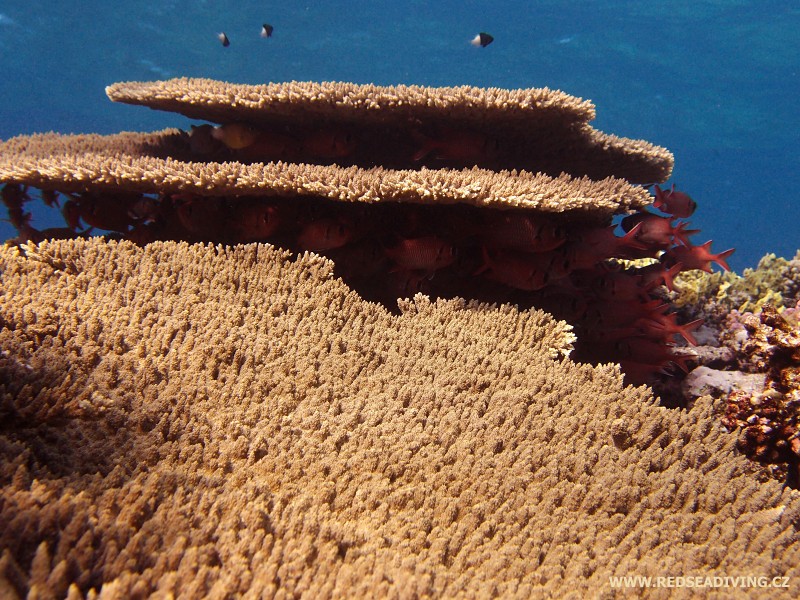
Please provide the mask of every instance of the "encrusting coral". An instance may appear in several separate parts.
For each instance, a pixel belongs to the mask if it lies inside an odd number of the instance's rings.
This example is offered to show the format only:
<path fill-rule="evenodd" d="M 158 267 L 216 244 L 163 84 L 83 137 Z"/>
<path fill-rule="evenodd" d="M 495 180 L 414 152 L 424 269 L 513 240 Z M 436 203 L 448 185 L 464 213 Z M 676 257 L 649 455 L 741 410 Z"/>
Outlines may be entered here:
<path fill-rule="evenodd" d="M 618 367 L 581 365 L 562 357 L 572 342 L 569 327 L 540 311 L 454 300 L 433 302 L 421 296 L 401 303 L 399 316 L 362 299 L 335 276 L 332 262 L 307 253 L 296 256 L 262 243 L 227 247 L 162 241 L 145 245 L 91 238 L 0 247 L 0 589 L 9 597 L 181 597 L 284 596 L 335 597 L 617 597 L 609 576 L 761 577 L 773 587 L 748 589 L 747 594 L 773 598 L 798 597 L 800 495 L 774 481 L 757 483 L 717 420 L 708 397 L 686 412 L 661 408 L 646 388 L 623 387 Z M 649 589 L 658 598 L 676 591 Z"/>
<path fill-rule="evenodd" d="M 709 269 L 712 261 L 727 269 L 725 258 L 732 250 L 712 255 L 708 244 L 693 247 L 686 219 L 696 204 L 682 191 L 656 189 L 656 205 L 665 215 L 643 211 L 654 199 L 639 183 L 663 182 L 672 170 L 672 154 L 647 142 L 606 135 L 588 125 L 595 112 L 591 103 L 548 89 L 517 90 L 367 86 L 342 83 L 293 83 L 250 86 L 194 79 L 179 79 L 162 82 L 114 84 L 106 90 L 112 100 L 139 104 L 217 123 L 155 133 L 108 136 L 21 136 L 0 145 L 0 181 L 6 182 L 2 197 L 23 241 L 89 235 L 94 228 L 142 244 L 160 240 L 224 243 L 267 242 L 296 251 L 315 251 L 335 260 L 338 275 L 366 298 L 394 306 L 397 300 L 420 292 L 433 297 L 460 297 L 544 308 L 576 325 L 579 359 L 595 362 L 618 361 L 632 383 L 648 382 L 673 364 L 685 368 L 685 358 L 671 349 L 676 334 L 692 342 L 697 323 L 679 324 L 659 291 L 682 269 Z M 23 205 L 31 197 L 27 186 L 38 187 L 44 203 L 60 206 L 68 227 L 43 231 L 35 230 Z M 609 259 L 633 259 L 662 257 L 646 268 L 624 268 Z M 638 210 L 622 222 L 626 235 L 616 235 L 611 217 Z"/>

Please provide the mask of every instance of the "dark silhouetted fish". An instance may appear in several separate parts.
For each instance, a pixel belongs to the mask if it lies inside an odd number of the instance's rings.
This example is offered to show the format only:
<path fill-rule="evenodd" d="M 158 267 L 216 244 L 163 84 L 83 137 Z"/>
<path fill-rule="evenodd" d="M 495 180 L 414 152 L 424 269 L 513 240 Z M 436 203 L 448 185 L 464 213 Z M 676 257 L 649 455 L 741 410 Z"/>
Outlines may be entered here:
<path fill-rule="evenodd" d="M 475 46 L 485 47 L 492 43 L 494 39 L 489 33 L 481 32 L 472 39 L 470 43 Z"/>
<path fill-rule="evenodd" d="M 220 32 L 217 36 L 221 43 L 222 43 L 223 47 L 228 47 L 230 44 L 229 40 L 227 36 L 224 32 Z"/>
<path fill-rule="evenodd" d="M 271 37 L 274 30 L 273 26 L 265 23 L 262 27 L 260 34 L 261 38 L 267 38 Z"/>

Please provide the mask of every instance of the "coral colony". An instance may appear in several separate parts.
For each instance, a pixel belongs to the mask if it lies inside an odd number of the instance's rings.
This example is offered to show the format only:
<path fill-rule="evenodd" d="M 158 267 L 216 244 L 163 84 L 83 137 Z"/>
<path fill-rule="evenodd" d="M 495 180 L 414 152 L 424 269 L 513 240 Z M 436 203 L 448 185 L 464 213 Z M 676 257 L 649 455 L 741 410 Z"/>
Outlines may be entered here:
<path fill-rule="evenodd" d="M 2 199 L 21 242 L 86 236 L 104 232 L 107 237 L 143 244 L 163 239 L 230 244 L 267 242 L 299 252 L 311 251 L 333 259 L 336 274 L 366 298 L 395 306 L 396 299 L 421 293 L 434 297 L 462 297 L 543 308 L 576 327 L 576 360 L 620 363 L 629 384 L 649 383 L 661 374 L 687 368 L 687 356 L 674 347 L 678 338 L 695 345 L 693 333 L 700 321 L 680 324 L 665 295 L 678 271 L 694 269 L 710 271 L 713 262 L 728 271 L 725 260 L 734 250 L 713 254 L 709 243 L 694 245 L 687 220 L 697 207 L 685 192 L 655 185 L 654 213 L 645 209 L 646 200 L 597 209 L 605 199 L 596 199 L 589 210 L 574 209 L 566 196 L 562 207 L 532 211 L 530 204 L 461 200 L 436 191 L 437 179 L 420 193 L 381 198 L 382 172 L 376 174 L 367 201 L 341 201 L 346 176 L 317 186 L 305 176 L 300 194 L 279 183 L 230 191 L 225 174 L 190 185 L 163 184 L 169 177 L 155 177 L 151 188 L 129 178 L 54 176 L 3 175 Z M 146 101 L 119 87 L 108 92 L 115 99 L 179 112 L 215 124 L 199 123 L 188 132 L 164 133 L 165 142 L 142 143 L 136 151 L 167 161 L 183 161 L 190 171 L 197 165 L 266 164 L 316 165 L 320 168 L 403 169 L 410 181 L 420 171 L 443 179 L 475 175 L 473 197 L 497 187 L 485 178 L 483 168 L 513 181 L 524 176 L 522 168 L 575 182 L 604 179 L 621 172 L 631 184 L 665 180 L 671 169 L 671 155 L 644 143 L 609 136 L 601 143 L 586 123 L 592 111 L 577 119 L 564 104 L 556 117 L 542 117 L 551 107 L 542 100 L 531 118 L 556 151 L 516 134 L 508 122 L 491 123 L 492 114 L 472 116 L 468 98 L 447 99 L 444 92 L 414 112 L 378 119 L 368 111 L 353 115 L 354 100 L 337 100 L 340 111 L 315 109 L 314 100 L 294 103 L 284 114 L 272 107 L 236 113 L 200 102 L 175 107 L 155 93 Z M 65 227 L 36 230 L 25 204 L 35 198 L 64 215 Z M 379 105 L 385 88 L 354 89 Z M 614 213 L 630 212 L 615 226 Z M 403 102 L 385 103 L 389 114 Z M 547 179 L 550 187 L 561 185 L 558 179 Z M 636 157 L 647 153 L 648 166 Z M 191 88 L 193 80 L 175 80 Z"/>

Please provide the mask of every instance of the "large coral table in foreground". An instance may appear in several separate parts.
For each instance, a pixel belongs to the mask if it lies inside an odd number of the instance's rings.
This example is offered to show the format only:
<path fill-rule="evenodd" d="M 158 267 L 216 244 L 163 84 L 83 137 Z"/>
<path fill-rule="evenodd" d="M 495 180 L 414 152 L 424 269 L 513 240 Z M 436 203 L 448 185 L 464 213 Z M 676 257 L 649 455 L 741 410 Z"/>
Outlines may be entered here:
<path fill-rule="evenodd" d="M 617 367 L 579 365 L 562 358 L 572 339 L 567 328 L 544 313 L 454 301 L 432 303 L 422 297 L 402 304 L 399 317 L 363 300 L 333 276 L 330 262 L 310 255 L 296 259 L 263 244 L 229 248 L 161 242 L 145 246 L 92 239 L 0 249 L 2 379 L 0 588 L 12 595 L 28 588 L 61 597 L 94 588 L 110 599 L 176 593 L 192 597 L 262 596 L 449 597 L 613 596 L 610 576 L 792 576 L 791 588 L 763 589 L 764 597 L 797 597 L 800 551 L 796 530 L 800 509 L 799 495 L 775 482 L 757 483 L 704 400 L 687 413 L 660 408 L 645 388 L 624 388 Z"/>

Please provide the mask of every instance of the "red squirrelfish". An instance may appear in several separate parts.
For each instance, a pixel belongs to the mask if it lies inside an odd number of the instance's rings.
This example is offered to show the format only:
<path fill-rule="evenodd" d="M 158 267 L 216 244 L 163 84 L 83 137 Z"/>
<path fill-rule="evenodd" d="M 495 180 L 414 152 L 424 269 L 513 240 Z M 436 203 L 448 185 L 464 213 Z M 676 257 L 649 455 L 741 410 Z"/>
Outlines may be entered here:
<path fill-rule="evenodd" d="M 411 297 L 418 293 L 428 294 L 430 290 L 430 275 L 418 270 L 408 270 L 402 269 L 397 271 L 390 273 L 387 281 L 389 291 L 393 296 L 406 298 Z"/>
<path fill-rule="evenodd" d="M 668 269 L 663 266 L 660 262 L 648 266 L 639 268 L 635 271 L 636 275 L 640 278 L 645 289 L 652 289 L 662 284 L 666 286 L 668 290 L 674 291 L 674 278 L 681 270 L 683 266 L 682 263 L 677 263 Z"/>
<path fill-rule="evenodd" d="M 616 341 L 613 345 L 614 353 L 619 359 L 628 360 L 654 365 L 666 365 L 670 362 L 674 362 L 677 356 L 673 353 L 670 345 L 663 342 L 649 339 L 645 337 L 630 337 Z"/>
<path fill-rule="evenodd" d="M 413 161 L 421 161 L 430 155 L 439 160 L 448 160 L 466 163 L 474 163 L 493 158 L 499 148 L 497 140 L 479 132 L 464 130 L 446 131 L 435 137 L 427 137 L 417 134 L 422 143 L 421 147 L 413 154 Z"/>
<path fill-rule="evenodd" d="M 685 270 L 699 269 L 711 273 L 711 263 L 714 262 L 726 271 L 731 271 L 725 259 L 733 253 L 735 249 L 732 248 L 714 255 L 710 251 L 712 241 L 709 241 L 700 246 L 677 246 L 668 250 L 665 255 L 668 259 L 675 263 L 682 263 Z"/>
<path fill-rule="evenodd" d="M 302 249 L 312 251 L 326 251 L 342 247 L 352 239 L 353 235 L 353 231 L 352 227 L 338 219 L 330 218 L 324 218 L 311 222 L 304 226 L 298 237 L 298 243 Z"/>
<path fill-rule="evenodd" d="M 41 190 L 40 195 L 42 200 L 47 206 L 51 208 L 59 206 L 58 197 L 58 192 L 54 190 Z"/>
<path fill-rule="evenodd" d="M 475 274 L 485 273 L 485 278 L 519 290 L 534 291 L 542 289 L 549 284 L 554 277 L 554 273 L 550 271 L 553 256 L 532 254 L 528 255 L 509 251 L 494 251 L 490 254 L 485 245 L 482 249 L 484 265 Z M 558 274 L 563 277 L 563 272 Z"/>
<path fill-rule="evenodd" d="M 254 200 L 252 201 L 242 201 L 230 214 L 228 225 L 232 239 L 236 242 L 251 242 L 262 241 L 271 236 L 277 231 L 281 221 L 278 208 L 273 205 Z"/>
<path fill-rule="evenodd" d="M 527 252 L 542 252 L 552 250 L 562 245 L 566 240 L 566 234 L 562 228 L 549 219 L 516 213 L 501 214 L 493 215 L 480 234 L 481 239 L 489 246 L 495 248 L 512 248 Z"/>
<path fill-rule="evenodd" d="M 587 309 L 584 324 L 587 328 L 601 331 L 629 326 L 639 319 L 657 313 L 666 309 L 668 305 L 657 299 L 642 302 L 637 299 L 625 300 L 617 300 L 607 299 L 594 301 Z"/>
<path fill-rule="evenodd" d="M 356 138 L 350 131 L 343 129 L 323 129 L 309 133 L 302 138 L 301 145 L 303 152 L 317 158 L 341 158 L 350 155 L 357 148 L 357 142 Z"/>
<path fill-rule="evenodd" d="M 636 224 L 622 237 L 616 236 L 614 232 L 615 226 L 600 228 L 590 228 L 578 235 L 578 241 L 591 248 L 598 261 L 614 256 L 617 257 L 626 256 L 631 252 L 651 250 L 648 246 L 636 238 L 641 228 L 641 224 Z"/>
<path fill-rule="evenodd" d="M 677 323 L 677 313 L 656 313 L 640 319 L 636 323 L 637 327 L 646 335 L 651 336 L 659 336 L 670 337 L 676 334 L 681 335 L 690 345 L 697 346 L 697 341 L 691 332 L 695 330 L 703 324 L 703 319 L 698 319 L 682 325 Z"/>
<path fill-rule="evenodd" d="M 647 290 L 642 285 L 638 277 L 624 272 L 611 271 L 598 276 L 593 283 L 592 289 L 597 293 L 598 297 L 610 300 L 631 300 L 640 298 L 646 301 L 648 298 Z"/>
<path fill-rule="evenodd" d="M 367 239 L 335 249 L 329 255 L 337 265 L 339 275 L 346 279 L 370 277 L 381 271 L 385 271 L 388 261 L 381 246 L 371 239 Z"/>
<path fill-rule="evenodd" d="M 90 226 L 105 230 L 116 231 L 126 233 L 136 219 L 132 216 L 132 212 L 142 200 L 141 194 L 120 192 L 114 193 L 104 193 L 94 194 L 82 194 L 74 200 L 78 205 L 80 218 Z M 75 223 L 68 220 L 68 224 L 74 228 Z"/>
<path fill-rule="evenodd" d="M 386 255 L 401 269 L 425 271 L 429 273 L 450 265 L 455 261 L 457 254 L 456 249 L 449 243 L 435 236 L 424 236 L 424 237 L 405 239 L 400 242 L 394 247 L 386 249 Z"/>
<path fill-rule="evenodd" d="M 675 187 L 673 183 L 671 190 L 662 190 L 657 184 L 655 187 L 655 200 L 653 206 L 663 212 L 678 218 L 687 218 L 693 214 L 697 206 L 696 202 L 687 194 L 679 191 L 675 191 Z"/>
<path fill-rule="evenodd" d="M 683 222 L 673 227 L 674 217 L 665 217 L 645 212 L 640 212 L 624 218 L 621 223 L 624 230 L 629 232 L 634 227 L 638 225 L 639 229 L 635 236 L 635 240 L 655 248 L 664 249 L 672 245 L 675 239 L 686 245 L 690 243 L 687 237 L 699 232 L 699 230 L 687 230 L 687 223 Z"/>
<path fill-rule="evenodd" d="M 221 199 L 212 197 L 198 197 L 183 193 L 172 195 L 171 199 L 175 204 L 175 212 L 179 223 L 188 233 L 205 238 L 213 238 L 219 235 L 224 224 L 226 215 L 223 209 L 223 203 Z"/>

